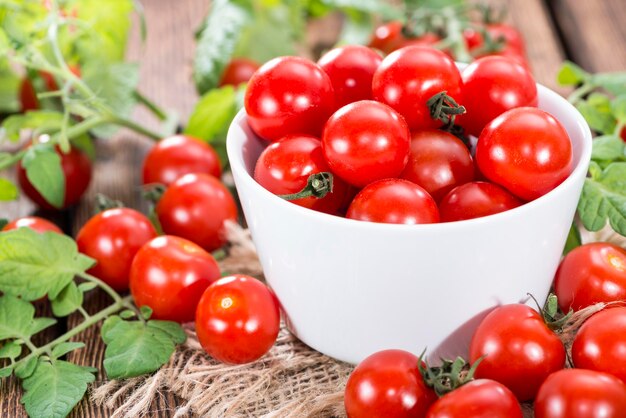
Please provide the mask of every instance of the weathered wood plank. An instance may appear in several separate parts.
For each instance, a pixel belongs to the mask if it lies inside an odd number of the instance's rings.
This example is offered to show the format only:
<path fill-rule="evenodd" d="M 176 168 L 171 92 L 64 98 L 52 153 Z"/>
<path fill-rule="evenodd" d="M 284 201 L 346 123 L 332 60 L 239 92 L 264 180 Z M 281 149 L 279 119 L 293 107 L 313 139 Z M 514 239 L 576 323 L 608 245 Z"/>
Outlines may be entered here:
<path fill-rule="evenodd" d="M 626 67 L 626 2 L 622 0 L 549 0 L 557 26 L 561 33 L 570 59 L 574 61 L 589 71 L 595 72 L 602 71 L 624 71 Z"/>

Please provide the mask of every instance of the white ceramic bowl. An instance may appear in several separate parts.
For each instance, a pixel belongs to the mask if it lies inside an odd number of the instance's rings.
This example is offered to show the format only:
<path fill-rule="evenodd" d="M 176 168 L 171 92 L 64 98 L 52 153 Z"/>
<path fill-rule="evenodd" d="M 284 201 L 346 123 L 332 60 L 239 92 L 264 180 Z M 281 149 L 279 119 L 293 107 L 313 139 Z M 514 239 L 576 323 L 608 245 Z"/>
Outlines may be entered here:
<path fill-rule="evenodd" d="M 539 85 L 539 107 L 555 116 L 565 126 L 573 145 L 574 169 L 571 175 L 553 191 L 521 207 L 492 216 L 459 222 L 421 225 L 381 224 L 357 221 L 320 213 L 287 202 L 264 189 L 251 176 L 258 156 L 267 144 L 249 129 L 243 109 L 235 118 L 228 133 L 227 150 L 239 197 L 268 282 L 278 296 L 291 331 L 310 347 L 337 359 L 354 363 L 379 350 L 393 348 L 405 349 L 419 355 L 427 346 L 430 359 L 465 355 L 472 333 L 485 314 L 497 305 L 525 301 L 529 292 L 541 301 L 546 299 L 570 227 L 589 163 L 591 150 L 591 134 L 588 126 L 578 111 L 559 95 Z"/>

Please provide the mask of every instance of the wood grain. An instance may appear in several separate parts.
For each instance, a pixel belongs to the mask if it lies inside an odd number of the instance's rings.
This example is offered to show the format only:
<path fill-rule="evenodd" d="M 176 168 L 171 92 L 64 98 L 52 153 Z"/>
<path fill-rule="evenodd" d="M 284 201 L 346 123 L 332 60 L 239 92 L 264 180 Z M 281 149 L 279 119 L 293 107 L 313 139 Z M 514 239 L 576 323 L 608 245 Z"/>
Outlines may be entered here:
<path fill-rule="evenodd" d="M 626 67 L 626 1 L 622 0 L 546 0 L 552 8 L 556 26 L 560 32 L 570 59 L 577 63 L 587 70 L 592 72 L 607 71 L 624 71 Z"/>

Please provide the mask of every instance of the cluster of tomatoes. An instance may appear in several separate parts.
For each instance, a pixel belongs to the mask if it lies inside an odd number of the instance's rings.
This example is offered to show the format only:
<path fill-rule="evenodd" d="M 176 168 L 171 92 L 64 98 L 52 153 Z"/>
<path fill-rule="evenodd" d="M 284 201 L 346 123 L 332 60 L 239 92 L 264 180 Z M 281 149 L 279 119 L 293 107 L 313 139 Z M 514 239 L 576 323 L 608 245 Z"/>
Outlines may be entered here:
<path fill-rule="evenodd" d="M 263 283 L 252 277 L 241 275 L 222 277 L 219 267 L 211 252 L 222 247 L 226 242 L 224 226 L 226 221 L 237 221 L 237 207 L 232 195 L 220 180 L 221 170 L 218 156 L 210 145 L 191 137 L 180 135 L 162 139 L 148 154 L 143 164 L 143 181 L 145 185 L 160 184 L 167 187 L 154 208 L 159 222 L 165 234 L 160 236 L 151 222 L 144 214 L 129 208 L 112 208 L 99 213 L 87 221 L 76 235 L 79 251 L 95 259 L 97 264 L 88 271 L 119 292 L 130 290 L 137 306 L 149 306 L 153 312 L 153 318 L 181 322 L 195 321 L 198 338 L 205 350 L 218 360 L 229 363 L 245 363 L 257 359 L 268 351 L 277 338 L 280 318 L 278 303 L 274 295 Z M 69 154 L 61 154 L 67 184 L 66 205 L 79 199 L 83 191 L 82 181 L 88 183 L 90 170 L 73 169 L 84 155 L 73 149 Z M 41 218 L 29 217 L 19 219 L 6 225 L 3 230 L 29 227 L 39 232 L 50 231 L 62 233 L 57 226 Z M 32 198 L 45 207 L 45 201 L 35 194 Z"/>
<path fill-rule="evenodd" d="M 556 274 L 554 287 L 562 312 L 577 311 L 601 302 L 609 304 L 606 308 L 590 316 L 576 332 L 571 349 L 570 368 L 566 368 L 566 348 L 559 337 L 558 323 L 551 323 L 535 310 L 524 304 L 514 304 L 497 307 L 486 316 L 475 331 L 469 350 L 470 360 L 478 364 L 473 379 L 439 398 L 427 383 L 428 375 L 420 371 L 420 360 L 412 354 L 401 350 L 386 350 L 373 354 L 358 365 L 348 380 L 345 395 L 345 406 L 349 417 L 471 418 L 475 417 L 508 418 L 523 417 L 519 402 L 533 402 L 535 418 L 576 418 L 621 417 L 626 411 L 626 316 L 626 250 L 608 243 L 593 243 L 577 247 L 564 258 Z"/>
<path fill-rule="evenodd" d="M 255 180 L 269 191 L 310 209 L 364 221 L 409 224 L 445 222 L 481 217 L 511 209 L 545 194 L 560 184 L 572 171 L 572 148 L 567 132 L 553 116 L 537 108 L 537 91 L 534 79 L 527 69 L 511 58 L 496 55 L 480 58 L 461 71 L 445 53 L 430 47 L 410 45 L 400 48 L 384 58 L 368 47 L 352 45 L 331 50 L 316 63 L 297 57 L 280 57 L 265 63 L 250 79 L 245 98 L 248 123 L 254 132 L 270 143 L 258 158 L 254 172 Z M 475 150 L 452 133 L 459 131 L 459 126 L 477 140 Z"/>

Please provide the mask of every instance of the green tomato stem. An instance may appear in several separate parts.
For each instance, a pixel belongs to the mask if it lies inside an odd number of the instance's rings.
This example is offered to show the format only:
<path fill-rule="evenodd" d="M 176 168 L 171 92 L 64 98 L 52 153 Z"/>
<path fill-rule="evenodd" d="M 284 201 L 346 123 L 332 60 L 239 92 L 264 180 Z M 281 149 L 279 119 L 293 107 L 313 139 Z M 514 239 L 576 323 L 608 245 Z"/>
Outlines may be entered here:
<path fill-rule="evenodd" d="M 585 82 L 582 86 L 573 91 L 568 97 L 567 99 L 570 103 L 575 105 L 580 100 L 585 96 L 593 91 L 596 87 L 591 83 Z"/>
<path fill-rule="evenodd" d="M 100 279 L 90 274 L 85 272 L 81 273 L 78 273 L 77 276 L 85 280 L 96 284 L 100 287 L 117 303 L 122 303 L 123 301 L 122 297 L 112 288 L 106 283 Z"/>
<path fill-rule="evenodd" d="M 129 119 L 124 118 L 116 115 L 111 115 L 110 118 L 112 123 L 122 126 L 126 127 L 151 139 L 158 141 L 162 139 L 162 135 L 158 133 L 144 127 L 140 125 Z"/>
<path fill-rule="evenodd" d="M 20 150 L 14 154 L 10 157 L 1 161 L 0 162 L 0 170 L 2 170 L 10 167 L 19 162 L 26 152 L 26 150 Z"/>
<path fill-rule="evenodd" d="M 155 115 L 159 120 L 163 121 L 167 119 L 167 113 L 162 109 L 155 103 L 140 92 L 136 88 L 133 92 L 133 95 L 136 100 L 143 105 Z"/>

